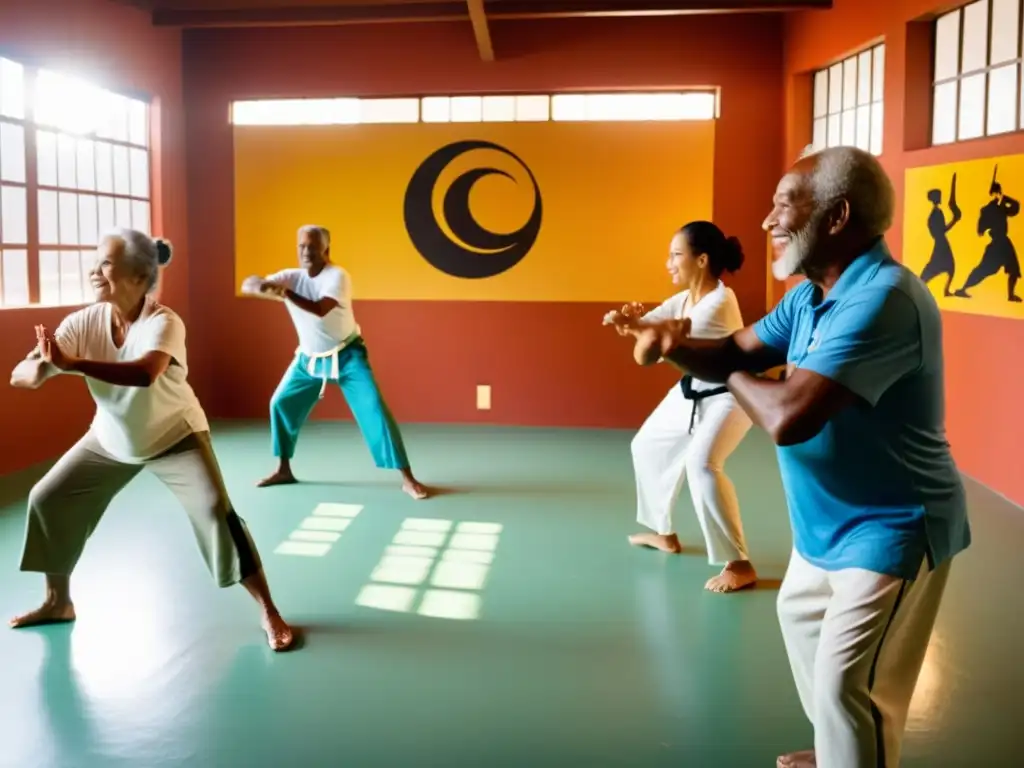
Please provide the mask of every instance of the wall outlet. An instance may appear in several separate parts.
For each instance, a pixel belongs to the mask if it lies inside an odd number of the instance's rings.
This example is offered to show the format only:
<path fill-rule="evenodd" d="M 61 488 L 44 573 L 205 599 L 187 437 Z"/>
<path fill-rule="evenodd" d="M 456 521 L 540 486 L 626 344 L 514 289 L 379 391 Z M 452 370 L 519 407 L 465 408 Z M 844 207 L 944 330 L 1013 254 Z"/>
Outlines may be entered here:
<path fill-rule="evenodd" d="M 476 402 L 478 410 L 491 410 L 491 389 L 490 385 L 478 385 L 476 393 Z"/>

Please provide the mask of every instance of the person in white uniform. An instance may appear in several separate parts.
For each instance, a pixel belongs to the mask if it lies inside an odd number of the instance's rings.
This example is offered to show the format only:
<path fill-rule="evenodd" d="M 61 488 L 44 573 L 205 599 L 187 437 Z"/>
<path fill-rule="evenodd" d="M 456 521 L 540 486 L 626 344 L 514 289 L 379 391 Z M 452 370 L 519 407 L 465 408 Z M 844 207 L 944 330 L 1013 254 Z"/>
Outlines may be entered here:
<path fill-rule="evenodd" d="M 189 383 L 184 324 L 178 315 L 149 296 L 157 283 L 160 267 L 171 261 L 171 246 L 137 231 L 120 230 L 102 238 L 90 276 L 96 302 L 67 316 L 53 333 L 41 325 L 36 327 L 36 349 L 12 372 L 11 385 L 33 390 L 60 373 L 82 375 L 97 407 L 90 429 L 30 491 L 21 570 L 45 573 L 46 595 L 41 608 L 11 620 L 12 628 L 76 620 L 70 589 L 70 578 L 86 544 L 113 497 L 145 468 L 157 476 L 185 508 L 201 553 L 219 587 L 241 583 L 261 607 L 268 644 L 277 652 L 292 646 L 293 634 L 272 600 L 257 551 L 243 520 L 233 510 L 213 451 L 206 416 Z"/>
<path fill-rule="evenodd" d="M 727 388 L 686 375 L 667 394 L 641 427 L 631 444 L 637 491 L 637 521 L 650 530 L 630 536 L 629 543 L 674 554 L 684 551 L 673 524 L 673 510 L 684 482 L 689 486 L 691 500 L 703 532 L 709 563 L 723 570 L 704 585 L 712 592 L 730 592 L 755 585 L 757 574 L 749 559 L 735 487 L 725 471 L 725 464 L 753 424 Z M 720 279 L 724 272 L 734 273 L 742 266 L 744 255 L 738 239 L 726 236 L 714 223 L 696 220 L 679 229 L 671 241 L 667 268 L 673 284 L 684 289 L 647 313 L 637 302 L 605 317 L 625 335 L 637 327 L 687 319 L 696 338 L 724 339 L 744 326 L 736 294 Z"/>
<path fill-rule="evenodd" d="M 270 407 L 272 446 L 279 463 L 276 471 L 257 484 L 262 487 L 297 482 L 291 468 L 300 429 L 330 382 L 339 385 L 378 468 L 398 470 L 403 478 L 403 490 L 414 499 L 427 498 L 428 490 L 413 475 L 400 430 L 382 395 L 369 362 L 369 353 L 353 314 L 351 281 L 348 272 L 330 261 L 330 233 L 325 227 L 308 225 L 298 230 L 299 268 L 286 269 L 263 278 L 252 276 L 243 281 L 242 291 L 247 294 L 283 300 L 295 327 L 299 343 L 295 356 L 273 396 Z"/>

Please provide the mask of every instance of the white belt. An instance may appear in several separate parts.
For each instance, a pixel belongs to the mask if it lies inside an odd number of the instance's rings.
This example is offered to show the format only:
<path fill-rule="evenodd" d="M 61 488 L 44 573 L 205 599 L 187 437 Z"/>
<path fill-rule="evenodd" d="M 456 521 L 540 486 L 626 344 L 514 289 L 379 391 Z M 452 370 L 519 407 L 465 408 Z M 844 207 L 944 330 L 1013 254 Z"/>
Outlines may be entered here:
<path fill-rule="evenodd" d="M 333 348 L 325 352 L 314 354 L 306 354 L 310 358 L 307 367 L 307 372 L 312 376 L 316 376 L 316 364 L 319 359 L 331 358 L 331 363 L 329 376 L 326 370 L 321 374 L 322 382 L 318 397 L 321 400 L 324 396 L 328 380 L 337 380 L 339 376 L 339 362 L 340 352 L 354 341 L 360 337 L 360 333 L 358 329 Z M 301 348 L 296 349 L 296 356 L 302 354 Z"/>

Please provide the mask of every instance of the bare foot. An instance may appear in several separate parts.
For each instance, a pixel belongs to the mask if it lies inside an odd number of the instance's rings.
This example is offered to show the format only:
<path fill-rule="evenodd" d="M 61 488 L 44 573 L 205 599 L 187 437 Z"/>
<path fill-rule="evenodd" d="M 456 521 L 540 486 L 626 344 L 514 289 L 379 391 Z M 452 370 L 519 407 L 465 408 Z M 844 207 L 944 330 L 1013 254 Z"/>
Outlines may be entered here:
<path fill-rule="evenodd" d="M 290 470 L 286 471 L 279 470 L 258 482 L 256 487 L 266 487 L 287 484 L 294 484 L 298 482 Z"/>
<path fill-rule="evenodd" d="M 705 589 L 718 593 L 732 592 L 752 587 L 757 583 L 757 575 L 755 569 L 749 561 L 735 561 L 727 564 L 719 575 L 712 578 L 705 584 Z"/>
<path fill-rule="evenodd" d="M 777 768 L 814 768 L 816 764 L 815 752 L 812 750 L 807 750 L 780 756 L 777 760 Z"/>
<path fill-rule="evenodd" d="M 76 618 L 74 607 L 72 603 L 55 603 L 47 602 L 36 610 L 10 620 L 9 624 L 10 628 L 21 628 L 51 624 L 73 622 Z"/>
<path fill-rule="evenodd" d="M 405 479 L 403 482 L 402 491 L 414 499 L 419 500 L 427 498 L 429 494 L 427 488 L 414 479 Z"/>
<path fill-rule="evenodd" d="M 277 652 L 285 651 L 294 643 L 294 633 L 292 629 L 278 613 L 265 614 L 262 621 L 263 628 L 266 633 L 268 642 L 270 648 Z"/>
<path fill-rule="evenodd" d="M 682 547 L 676 534 L 663 535 L 651 533 L 640 533 L 629 536 L 629 541 L 630 545 L 654 549 L 671 554 L 678 554 L 682 552 Z"/>

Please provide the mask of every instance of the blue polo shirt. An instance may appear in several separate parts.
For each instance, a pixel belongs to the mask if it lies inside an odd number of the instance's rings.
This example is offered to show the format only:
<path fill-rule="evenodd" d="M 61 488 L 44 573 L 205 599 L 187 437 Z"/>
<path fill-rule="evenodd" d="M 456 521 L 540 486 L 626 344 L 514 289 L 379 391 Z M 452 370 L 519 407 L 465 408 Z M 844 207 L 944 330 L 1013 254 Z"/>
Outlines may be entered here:
<path fill-rule="evenodd" d="M 971 538 L 962 481 L 952 458 L 945 431 L 942 326 L 936 301 L 921 280 L 892 258 L 882 239 L 848 266 L 826 297 L 808 280 L 790 290 L 772 312 L 753 326 L 761 342 L 785 354 L 789 363 L 837 381 L 858 396 L 861 401 L 835 415 L 817 436 L 801 444 L 777 448 L 797 553 L 809 562 L 828 571 L 854 567 L 913 580 L 926 557 L 931 569 L 968 547 Z"/>

